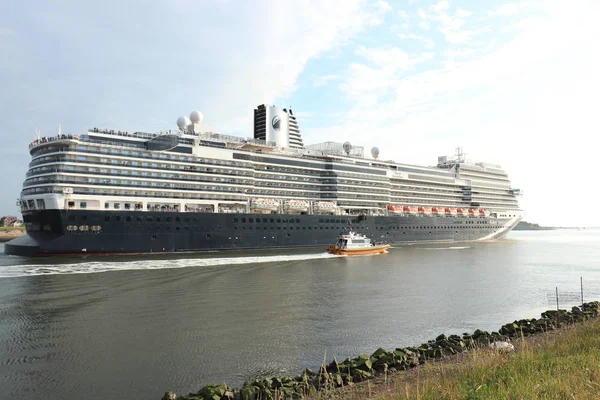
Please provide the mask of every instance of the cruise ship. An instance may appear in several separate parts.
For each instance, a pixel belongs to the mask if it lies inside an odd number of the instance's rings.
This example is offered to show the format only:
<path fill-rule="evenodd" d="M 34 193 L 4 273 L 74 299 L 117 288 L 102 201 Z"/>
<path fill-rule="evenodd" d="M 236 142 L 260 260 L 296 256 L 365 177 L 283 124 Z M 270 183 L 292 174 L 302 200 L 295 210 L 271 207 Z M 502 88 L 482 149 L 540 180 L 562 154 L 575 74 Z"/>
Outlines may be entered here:
<path fill-rule="evenodd" d="M 513 189 L 505 171 L 497 165 L 467 162 L 461 150 L 451 157 L 439 157 L 435 166 L 425 167 L 381 159 L 377 147 L 365 156 L 363 147 L 345 143 L 328 142 L 305 146 L 293 110 L 260 104 L 254 111 L 254 134 L 251 139 L 214 133 L 203 121 L 203 114 L 197 111 L 177 120 L 177 129 L 156 133 L 134 132 L 94 128 L 80 135 L 58 133 L 55 137 L 37 137 L 29 146 L 31 160 L 19 201 L 27 233 L 5 245 L 5 254 L 24 256 L 193 252 L 224 250 L 303 248 L 326 248 L 341 234 L 351 231 L 366 235 L 374 240 L 394 244 L 491 240 L 502 237 L 521 220 L 523 213 L 518 204 L 519 189 Z"/>

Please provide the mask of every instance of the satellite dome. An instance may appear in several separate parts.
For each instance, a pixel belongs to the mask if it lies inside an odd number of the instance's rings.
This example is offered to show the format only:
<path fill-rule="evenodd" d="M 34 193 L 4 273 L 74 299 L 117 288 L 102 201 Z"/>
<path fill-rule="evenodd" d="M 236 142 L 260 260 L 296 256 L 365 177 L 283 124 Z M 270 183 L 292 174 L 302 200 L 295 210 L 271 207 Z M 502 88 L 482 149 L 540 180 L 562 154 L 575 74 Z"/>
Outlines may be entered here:
<path fill-rule="evenodd" d="M 177 125 L 181 130 L 185 130 L 186 127 L 191 124 L 191 122 L 189 118 L 182 116 L 177 119 Z"/>
<path fill-rule="evenodd" d="M 347 141 L 343 143 L 343 148 L 347 155 L 348 154 L 349 154 L 352 148 L 351 142 Z"/>
<path fill-rule="evenodd" d="M 373 147 L 371 150 L 371 154 L 374 159 L 377 159 L 380 153 L 380 151 L 378 147 Z"/>
<path fill-rule="evenodd" d="M 203 114 L 199 111 L 196 110 L 191 112 L 189 118 L 191 121 L 192 122 L 196 124 L 201 124 L 203 120 Z"/>

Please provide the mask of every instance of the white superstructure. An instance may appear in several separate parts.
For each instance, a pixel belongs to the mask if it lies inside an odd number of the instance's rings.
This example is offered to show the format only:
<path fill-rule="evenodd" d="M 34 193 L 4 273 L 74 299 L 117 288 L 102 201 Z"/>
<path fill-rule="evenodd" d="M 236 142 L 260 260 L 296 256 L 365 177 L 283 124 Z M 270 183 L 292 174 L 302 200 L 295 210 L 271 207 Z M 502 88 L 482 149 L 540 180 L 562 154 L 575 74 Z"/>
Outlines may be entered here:
<path fill-rule="evenodd" d="M 59 135 L 55 137 L 37 139 L 29 145 L 32 158 L 20 199 L 22 210 L 57 209 L 91 209 L 117 212 L 127 210 L 226 213 L 238 212 L 295 214 L 376 215 L 463 216 L 467 218 L 520 218 L 522 214 L 517 201 L 518 190 L 512 189 L 506 173 L 498 166 L 466 163 L 460 156 L 456 159 L 440 158 L 436 167 L 424 167 L 366 158 L 349 144 L 329 144 L 304 147 L 292 111 L 281 112 L 265 107 L 266 121 L 281 118 L 278 132 L 266 132 L 266 140 L 215 134 L 202 125 L 202 114 L 196 111 L 178 120 L 178 130 L 156 133 L 126 132 L 93 128 L 83 135 Z M 379 150 L 373 149 L 372 154 L 379 155 Z"/>

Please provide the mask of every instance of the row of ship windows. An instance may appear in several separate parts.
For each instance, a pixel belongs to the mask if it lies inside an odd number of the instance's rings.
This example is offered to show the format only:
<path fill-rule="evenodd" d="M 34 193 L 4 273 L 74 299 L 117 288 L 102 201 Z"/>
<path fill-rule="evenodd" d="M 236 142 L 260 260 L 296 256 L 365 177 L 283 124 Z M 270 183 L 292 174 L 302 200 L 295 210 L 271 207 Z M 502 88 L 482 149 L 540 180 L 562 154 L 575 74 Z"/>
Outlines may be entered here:
<path fill-rule="evenodd" d="M 229 161 L 225 161 L 192 157 L 168 155 L 163 153 L 158 154 L 149 152 L 143 152 L 115 149 L 111 149 L 110 154 L 131 157 L 142 157 L 195 163 L 237 166 L 244 168 L 252 168 L 251 164 Z M 51 146 L 35 154 L 43 154 L 52 151 L 66 151 L 73 150 L 86 152 L 94 154 L 101 153 L 109 153 L 109 149 L 102 147 L 79 145 L 75 148 L 55 148 Z M 291 173 L 299 173 L 304 175 L 308 174 L 321 173 L 318 171 L 306 170 L 302 170 L 291 168 L 279 167 L 275 167 L 267 165 L 259 165 L 263 169 Z M 382 180 L 386 181 L 386 178 L 362 174 L 357 174 L 341 173 L 341 175 L 352 176 L 357 176 L 361 178 L 367 176 L 371 179 Z M 140 165 L 146 167 L 151 165 L 155 166 L 158 164 L 154 163 L 131 161 L 132 165 L 136 166 Z M 172 167 L 179 169 L 190 168 L 182 165 L 180 166 L 173 165 Z M 76 158 L 81 161 L 86 161 L 86 156 L 80 156 Z M 439 185 L 447 188 L 448 186 L 453 187 L 453 185 Z M 101 160 L 108 163 L 107 159 Z M 92 160 L 94 157 L 90 157 Z"/>
<path fill-rule="evenodd" d="M 482 187 L 476 185 L 463 187 L 464 186 L 458 186 L 455 184 L 443 184 L 427 182 L 426 185 L 433 187 L 439 187 L 448 190 L 455 190 L 459 188 L 467 191 L 475 189 L 480 190 L 485 190 L 486 192 L 505 193 L 507 192 L 507 189 L 497 189 Z M 414 185 L 416 181 L 412 180 L 403 179 L 399 179 L 391 178 L 392 183 L 401 183 L 407 185 Z"/>
<path fill-rule="evenodd" d="M 177 162 L 183 162 L 199 164 L 222 165 L 244 168 L 252 168 L 252 164 L 238 161 L 233 161 L 209 159 L 199 157 L 179 156 L 162 152 L 161 153 L 146 151 L 132 151 L 124 149 L 110 149 L 106 147 L 94 146 L 79 145 L 75 146 L 50 146 L 35 152 L 31 155 L 35 158 L 40 155 L 55 152 L 81 152 L 93 154 L 111 155 L 118 156 L 124 156 L 130 158 L 144 158 Z"/>
<path fill-rule="evenodd" d="M 235 162 L 200 158 L 171 156 L 171 160 L 213 165 L 224 165 L 256 170 L 256 171 L 265 170 L 290 174 L 296 174 L 313 176 L 316 175 L 320 176 L 335 175 L 361 179 L 381 181 L 388 181 L 387 177 L 383 177 L 375 175 L 362 173 L 340 172 L 331 171 L 328 173 L 320 169 L 311 170 L 309 169 L 301 169 L 260 164 L 251 164 L 235 165 Z M 50 162 L 53 158 L 60 161 L 61 160 L 92 162 L 107 164 L 124 165 L 123 163 L 135 166 L 150 167 L 154 166 L 156 168 L 157 163 L 151 163 L 139 161 L 123 160 L 110 159 L 90 156 L 74 156 L 36 157 L 30 164 L 30 168 L 44 162 Z M 184 170 L 187 168 L 194 168 L 189 166 L 173 164 L 169 169 L 175 169 Z M 88 153 L 99 154 L 96 152 L 90 152 Z"/>
<path fill-rule="evenodd" d="M 274 188 L 269 190 L 257 189 L 244 189 L 226 186 L 221 187 L 213 186 L 179 185 L 172 183 L 165 183 L 158 186 L 155 181 L 149 186 L 146 181 L 141 185 L 133 185 L 120 183 L 116 180 L 111 180 L 105 183 L 112 186 L 127 187 L 133 187 L 140 186 L 140 188 L 164 188 L 168 190 L 210 191 L 213 192 L 229 192 L 249 194 L 293 197 L 310 198 L 325 198 L 332 199 L 341 198 L 345 197 L 336 193 L 329 193 L 313 192 L 312 196 L 308 192 L 279 191 Z M 47 182 L 39 182 L 35 183 L 41 185 L 54 183 L 77 184 L 97 184 L 88 180 L 80 181 L 71 177 L 65 177 L 65 179 L 51 179 Z M 353 191 L 348 191 L 352 198 L 357 198 L 386 201 L 390 198 L 386 196 L 375 196 L 363 194 L 357 194 Z M 89 193 L 108 194 L 116 193 L 108 189 L 100 188 L 98 189 L 90 188 Z M 30 192 L 29 189 L 24 189 L 23 194 L 36 193 L 41 192 Z M 158 196 L 161 197 L 174 197 L 169 193 Z M 23 185 L 28 187 L 34 184 L 33 183 Z M 106 182 L 99 182 L 99 186 Z M 293 189 L 302 189 L 300 188 L 290 188 Z"/>
<path fill-rule="evenodd" d="M 87 168 L 68 165 L 57 167 L 47 167 L 35 168 L 28 172 L 27 176 L 38 176 L 36 175 L 58 172 L 67 172 L 102 175 L 111 175 L 136 176 L 190 181 L 211 182 L 225 182 L 233 184 L 248 185 L 252 185 L 255 181 L 249 180 L 230 178 L 204 176 L 203 173 L 236 176 L 250 176 L 256 179 L 291 181 L 296 182 L 300 181 L 321 184 L 317 186 L 302 185 L 302 187 L 311 188 L 320 188 L 322 184 L 346 184 L 348 185 L 372 187 L 386 193 L 386 191 L 381 189 L 381 184 L 376 184 L 369 182 L 357 180 L 349 180 L 343 179 L 337 180 L 333 180 L 328 177 L 320 178 L 314 178 L 280 175 L 280 176 L 260 174 L 254 174 L 246 172 L 231 170 L 204 168 L 204 171 L 193 170 L 198 174 L 176 174 L 160 172 L 130 170 L 126 169 Z M 25 180 L 31 182 L 36 182 L 43 178 L 32 178 Z M 279 182 L 271 182 L 263 184 L 272 185 L 283 185 Z M 99 181 L 108 181 L 108 179 L 99 179 Z M 384 187 L 389 187 L 389 185 L 384 185 Z"/>
<path fill-rule="evenodd" d="M 306 227 L 280 226 L 255 226 L 257 227 L 247 226 L 239 227 L 235 226 L 233 230 L 261 230 L 265 231 L 286 230 L 334 230 L 339 231 L 340 227 L 328 226 L 310 226 Z M 457 226 L 405 226 L 399 227 L 395 226 L 389 227 L 376 227 L 376 230 L 388 230 L 388 235 L 390 230 L 441 230 L 464 229 L 468 228 L 473 229 L 496 229 L 492 226 L 481 227 L 469 226 Z M 99 225 L 94 225 L 90 226 L 86 225 L 68 225 L 64 228 L 69 232 L 84 232 L 91 231 L 99 234 L 103 228 Z M 187 226 L 177 226 L 173 227 L 175 231 L 186 230 L 206 231 L 208 230 L 212 231 L 223 230 L 222 226 Z M 147 225 L 146 228 L 150 230 L 159 231 L 161 230 L 170 231 L 172 226 L 166 225 Z M 344 230 L 367 230 L 370 228 L 363 226 L 349 226 Z M 143 229 L 140 224 L 137 229 Z M 127 227 L 131 230 L 131 225 Z M 33 229 L 33 226 L 28 227 Z"/>
<path fill-rule="evenodd" d="M 460 175 L 462 180 L 463 179 L 475 179 L 488 181 L 505 183 L 509 183 L 508 177 L 502 177 L 488 176 L 476 174 L 468 173 L 464 173 L 461 171 Z"/>
<path fill-rule="evenodd" d="M 122 205 L 124 210 L 134 209 L 138 210 L 142 208 L 142 203 L 129 203 L 112 203 L 112 209 L 120 210 Z M 166 196 L 154 196 L 150 193 L 139 193 L 135 192 L 131 193 L 120 192 L 112 194 L 137 196 L 162 197 L 168 197 Z M 344 204 L 340 204 L 340 206 L 359 206 L 363 204 L 358 201 L 345 201 Z M 37 209 L 45 209 L 45 201 L 42 199 L 37 199 Z M 85 194 L 92 189 L 85 188 L 81 188 L 82 189 L 73 191 L 80 194 Z M 29 209 L 35 209 L 35 205 L 34 200 L 28 200 L 27 203 Z M 79 204 L 79 208 L 85 209 L 88 205 L 86 201 L 81 201 Z M 228 200 L 223 198 L 202 197 L 201 199 L 216 200 Z M 70 208 L 75 206 L 74 200 L 67 203 Z M 111 208 L 109 203 L 104 204 L 105 209 Z M 238 199 L 233 199 L 239 201 L 244 200 L 242 197 Z M 412 201 L 405 201 L 406 203 L 410 203 Z M 29 194 L 25 191 L 24 189 L 24 194 Z M 418 203 L 416 200 L 414 203 Z"/>
<path fill-rule="evenodd" d="M 94 178 L 86 178 L 77 179 L 76 177 L 66 176 L 62 179 L 58 179 L 53 177 L 43 178 L 30 178 L 23 186 L 27 187 L 38 184 L 51 183 L 78 183 L 107 184 L 115 186 L 140 186 L 161 187 L 177 189 L 217 191 L 225 191 L 243 193 L 274 193 L 280 195 L 289 195 L 291 192 L 267 191 L 263 191 L 259 189 L 245 189 L 230 187 L 205 186 L 169 183 L 163 182 L 134 181 L 110 179 L 102 180 L 99 182 Z M 452 201 L 446 196 L 420 196 L 419 194 L 405 193 L 402 195 L 395 195 L 390 198 L 403 202 L 406 198 L 433 199 L 440 199 L 453 204 L 470 203 L 472 199 L 466 199 L 462 202 L 458 200 Z M 329 187 L 324 187 L 320 189 L 334 191 L 337 193 L 321 193 L 321 197 L 326 198 L 337 198 L 342 197 L 337 194 L 347 192 L 353 193 L 362 191 L 360 188 L 350 188 L 352 189 Z M 486 205 L 504 205 L 517 204 L 516 200 L 507 200 L 503 202 L 493 202 L 487 199 L 481 198 L 479 202 Z M 384 194 L 384 196 L 366 196 L 356 195 L 360 198 L 366 198 L 382 200 L 387 200 L 385 194 L 380 191 L 371 191 L 374 193 Z M 292 189 L 306 189 L 289 184 L 287 186 Z M 303 195 L 299 191 L 297 195 Z M 307 197 L 305 193 L 303 197 Z"/>
<path fill-rule="evenodd" d="M 179 188 L 197 190 L 222 191 L 235 191 L 239 193 L 256 193 L 256 189 L 238 189 L 230 187 L 203 186 L 150 181 L 137 181 L 108 179 L 98 180 L 94 178 L 80 178 L 65 176 L 63 180 L 52 177 L 29 178 L 24 184 L 24 188 L 38 184 L 62 182 L 67 183 L 80 183 L 105 184 L 123 186 L 140 186 Z M 472 199 L 467 199 L 461 202 L 460 200 L 451 201 L 449 196 L 422 195 L 410 193 L 399 193 L 393 194 L 391 198 L 403 202 L 405 198 L 436 199 L 441 199 L 452 204 L 470 203 Z M 478 202 L 488 205 L 517 205 L 516 199 L 506 199 L 505 202 L 496 203 L 492 203 L 491 200 L 505 200 L 503 199 L 488 199 L 482 197 Z M 321 187 L 323 191 L 327 190 L 339 192 L 361 192 L 361 188 L 351 188 Z M 319 189 L 319 187 L 310 186 L 300 187 L 288 183 L 280 186 L 288 187 L 292 189 Z M 334 198 L 338 198 L 338 194 L 331 194 L 324 196 L 321 197 Z M 385 192 L 378 190 L 371 190 L 372 193 L 377 193 L 385 195 Z M 386 197 L 377 197 L 377 199 L 386 200 Z M 258 188 L 263 186 L 257 183 Z M 266 183 L 264 186 L 270 186 Z"/>
<path fill-rule="evenodd" d="M 105 146 L 99 146 L 82 144 L 77 145 L 57 146 L 50 146 L 34 151 L 34 155 L 44 154 L 53 151 L 72 151 L 85 152 L 95 154 L 102 153 L 121 156 L 134 157 L 150 158 L 189 162 L 195 163 L 202 159 L 198 157 L 182 156 L 178 156 L 141 150 L 140 151 L 116 148 L 108 148 Z M 273 159 L 272 164 L 282 165 L 286 163 L 286 160 Z M 236 162 L 245 168 L 250 163 Z M 428 170 L 412 170 L 416 172 L 428 173 Z M 103 143 L 86 138 L 87 142 Z M 381 164 L 380 167 L 389 169 L 389 165 Z M 369 163 L 355 163 L 363 165 L 369 165 Z M 315 169 L 321 169 L 319 165 L 315 165 Z M 113 143 L 120 147 L 123 145 L 119 143 Z M 234 162 L 228 161 L 233 166 Z M 303 172 L 304 170 L 299 170 Z"/>
<path fill-rule="evenodd" d="M 239 182 L 234 179 L 217 178 L 213 178 L 209 180 L 203 179 L 193 175 L 186 175 L 162 173 L 142 171 L 134 171 L 110 169 L 101 168 L 97 169 L 93 168 L 75 168 L 71 166 L 67 166 L 66 171 L 107 174 L 117 175 L 115 174 L 138 176 L 149 176 L 159 178 L 189 180 L 194 181 L 225 182 L 233 184 L 251 184 L 251 181 L 243 180 Z M 206 168 L 202 172 L 230 175 L 239 175 L 244 176 L 253 174 L 240 171 L 240 174 L 230 173 L 236 171 Z M 372 186 L 374 185 L 368 182 L 355 180 L 351 181 L 338 179 L 337 181 L 329 180 L 325 182 L 334 182 L 338 184 L 346 183 L 350 185 Z M 411 191 L 418 191 L 429 192 L 436 189 L 416 186 L 409 186 L 405 188 Z M 429 186 L 437 186 L 445 188 L 438 191 L 448 193 L 448 189 L 456 189 L 456 186 L 430 184 L 426 184 Z M 172 165 L 172 169 L 191 170 L 197 167 L 178 166 Z M 288 179 L 296 181 L 297 177 L 278 176 L 278 179 L 286 180 Z M 496 190 L 487 190 L 494 192 L 501 193 L 506 196 L 513 196 L 507 194 L 506 190 L 502 191 Z M 154 163 L 150 164 L 146 163 L 141 163 L 155 168 L 159 168 L 159 164 Z M 316 179 L 303 178 L 304 181 L 318 182 L 320 180 Z M 263 175 L 258 175 L 262 178 L 271 179 L 275 176 Z M 128 163 L 128 161 L 110 160 L 114 163 Z M 392 187 L 392 191 L 398 190 L 404 186 Z M 166 164 L 160 164 L 160 168 L 168 169 Z M 266 185 L 282 185 L 279 183 L 271 182 Z M 36 182 L 40 178 L 27 180 L 31 182 Z M 460 191 L 453 190 L 452 193 L 460 194 Z M 138 162 L 132 162 L 132 165 L 137 166 Z M 319 188 L 316 186 L 308 186 L 308 188 Z M 380 194 L 387 191 L 379 189 Z M 54 170 L 66 170 L 61 167 Z M 405 181 L 410 183 L 414 184 L 414 181 Z M 99 181 L 109 181 L 105 179 Z M 384 186 L 389 187 L 389 185 Z"/>

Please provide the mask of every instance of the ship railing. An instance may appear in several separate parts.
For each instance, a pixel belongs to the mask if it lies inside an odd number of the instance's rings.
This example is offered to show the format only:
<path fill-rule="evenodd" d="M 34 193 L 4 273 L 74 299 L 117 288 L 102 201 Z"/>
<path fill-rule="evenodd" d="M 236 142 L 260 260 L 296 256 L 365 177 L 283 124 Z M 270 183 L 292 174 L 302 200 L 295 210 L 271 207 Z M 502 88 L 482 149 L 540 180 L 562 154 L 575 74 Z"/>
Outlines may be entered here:
<path fill-rule="evenodd" d="M 30 150 L 36 146 L 45 144 L 57 141 L 68 140 L 79 140 L 80 136 L 79 135 L 67 134 L 59 134 L 59 135 L 47 137 L 43 137 L 36 139 L 29 144 L 29 148 Z"/>

